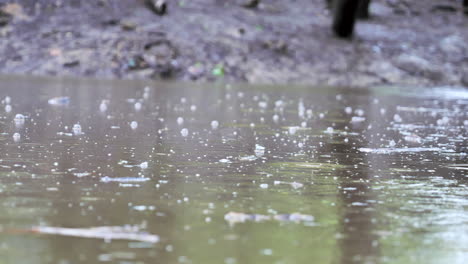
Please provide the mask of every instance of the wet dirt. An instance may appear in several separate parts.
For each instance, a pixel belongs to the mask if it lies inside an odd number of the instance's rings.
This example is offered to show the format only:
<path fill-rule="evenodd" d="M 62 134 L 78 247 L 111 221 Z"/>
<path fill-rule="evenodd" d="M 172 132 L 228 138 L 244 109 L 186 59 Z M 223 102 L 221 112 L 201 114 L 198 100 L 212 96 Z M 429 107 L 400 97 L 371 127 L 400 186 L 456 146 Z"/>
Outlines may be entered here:
<path fill-rule="evenodd" d="M 22 0 L 15 5 L 4 3 L 0 15 L 0 73 L 71 76 L 131 79 L 165 79 L 261 83 L 303 83 L 321 85 L 365 86 L 379 84 L 400 84 L 424 86 L 441 85 L 468 86 L 467 30 L 468 16 L 462 14 L 461 1 L 448 0 L 435 2 L 431 1 L 376 0 L 371 3 L 371 20 L 358 22 L 355 37 L 351 40 L 341 40 L 334 37 L 330 29 L 331 17 L 322 0 L 281 1 L 277 0 L 263 1 L 255 8 L 246 8 L 244 1 L 211 0 L 167 1 L 167 13 L 159 16 L 137 0 L 63 1 L 44 0 L 40 1 Z"/>

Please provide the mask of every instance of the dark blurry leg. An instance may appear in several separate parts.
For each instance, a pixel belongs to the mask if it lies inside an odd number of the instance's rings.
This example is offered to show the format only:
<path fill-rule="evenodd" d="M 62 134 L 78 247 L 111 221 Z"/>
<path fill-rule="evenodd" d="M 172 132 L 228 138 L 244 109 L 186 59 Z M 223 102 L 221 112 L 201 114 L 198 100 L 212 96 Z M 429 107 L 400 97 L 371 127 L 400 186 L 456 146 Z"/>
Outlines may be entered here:
<path fill-rule="evenodd" d="M 359 1 L 357 17 L 361 19 L 368 19 L 369 17 L 369 8 L 370 0 L 361 0 Z"/>
<path fill-rule="evenodd" d="M 334 32 L 337 36 L 346 38 L 352 36 L 356 17 L 359 0 L 335 0 L 333 6 L 333 23 L 332 27 Z"/>

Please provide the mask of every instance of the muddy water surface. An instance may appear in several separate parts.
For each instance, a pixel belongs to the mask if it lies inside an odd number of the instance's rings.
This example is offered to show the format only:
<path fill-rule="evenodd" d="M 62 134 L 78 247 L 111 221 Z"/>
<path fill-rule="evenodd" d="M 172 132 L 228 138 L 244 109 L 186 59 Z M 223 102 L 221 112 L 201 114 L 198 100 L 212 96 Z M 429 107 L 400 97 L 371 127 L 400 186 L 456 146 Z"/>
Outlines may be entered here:
<path fill-rule="evenodd" d="M 468 91 L 460 88 L 441 87 L 432 89 L 395 88 L 350 89 L 311 87 L 168 84 L 135 82 L 1 77 L 0 85 L 0 263 L 338 263 L 465 263 L 468 258 L 467 124 Z"/>

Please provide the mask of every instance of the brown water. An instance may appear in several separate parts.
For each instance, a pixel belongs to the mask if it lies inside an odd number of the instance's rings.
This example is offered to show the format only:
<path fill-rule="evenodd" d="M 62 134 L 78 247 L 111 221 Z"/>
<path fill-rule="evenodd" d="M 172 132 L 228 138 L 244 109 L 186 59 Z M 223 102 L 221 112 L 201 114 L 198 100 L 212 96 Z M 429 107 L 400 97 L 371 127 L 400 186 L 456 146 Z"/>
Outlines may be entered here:
<path fill-rule="evenodd" d="M 468 258 L 467 121 L 468 90 L 445 87 L 430 89 L 394 88 L 351 89 L 277 86 L 246 86 L 145 83 L 141 82 L 1 77 L 0 83 L 0 263 L 346 263 L 466 263 Z"/>

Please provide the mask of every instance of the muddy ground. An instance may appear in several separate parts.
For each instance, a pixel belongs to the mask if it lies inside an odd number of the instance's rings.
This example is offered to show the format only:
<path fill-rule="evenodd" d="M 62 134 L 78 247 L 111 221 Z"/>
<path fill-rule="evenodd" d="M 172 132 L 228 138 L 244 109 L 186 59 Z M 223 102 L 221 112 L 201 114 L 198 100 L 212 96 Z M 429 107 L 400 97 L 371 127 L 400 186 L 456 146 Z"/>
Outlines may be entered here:
<path fill-rule="evenodd" d="M 244 0 L 167 0 L 167 13 L 161 16 L 154 13 L 139 0 L 97 0 L 93 1 L 77 0 L 28 0 L 6 1 L 0 0 L 0 73 L 71 76 L 132 79 L 162 79 L 262 83 L 301 83 L 321 85 L 342 85 L 363 86 L 383 84 L 417 85 L 457 85 L 468 86 L 468 16 L 462 14 L 461 1 L 451 0 L 430 1 L 390 0 L 374 0 L 371 5 L 371 20 L 359 22 L 353 40 L 336 39 L 330 31 L 331 16 L 323 0 L 298 0 L 292 1 L 262 0 L 256 8 L 243 7 Z"/>

